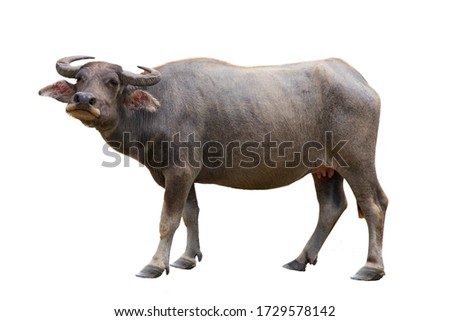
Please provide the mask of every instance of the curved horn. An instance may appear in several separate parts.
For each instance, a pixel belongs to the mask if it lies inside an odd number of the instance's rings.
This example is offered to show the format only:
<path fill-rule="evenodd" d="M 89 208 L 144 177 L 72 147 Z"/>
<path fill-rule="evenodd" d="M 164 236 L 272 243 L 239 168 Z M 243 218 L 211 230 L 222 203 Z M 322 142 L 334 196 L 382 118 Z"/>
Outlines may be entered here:
<path fill-rule="evenodd" d="M 58 73 L 63 76 L 69 78 L 75 78 L 76 75 L 81 67 L 82 66 L 71 66 L 70 64 L 75 61 L 85 59 L 95 59 L 94 57 L 86 56 L 69 56 L 71 57 L 67 57 L 59 59 L 56 64 L 56 68 Z"/>
<path fill-rule="evenodd" d="M 161 78 L 161 76 L 160 72 L 154 69 L 140 66 L 137 67 L 145 71 L 141 74 L 136 74 L 131 72 L 125 71 L 121 72 L 122 81 L 127 84 L 137 86 L 150 86 L 155 84 L 159 82 Z"/>

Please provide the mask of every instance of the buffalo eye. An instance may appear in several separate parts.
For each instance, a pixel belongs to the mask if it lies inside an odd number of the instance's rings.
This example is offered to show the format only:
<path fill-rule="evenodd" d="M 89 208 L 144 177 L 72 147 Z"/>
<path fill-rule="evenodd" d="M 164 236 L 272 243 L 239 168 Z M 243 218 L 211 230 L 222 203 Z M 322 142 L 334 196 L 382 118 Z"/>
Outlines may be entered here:
<path fill-rule="evenodd" d="M 79 74 L 78 73 L 75 77 L 75 78 L 77 82 L 81 82 L 83 80 L 83 76 Z"/>
<path fill-rule="evenodd" d="M 107 85 L 111 86 L 112 87 L 117 87 L 119 84 L 118 80 L 114 79 L 110 79 L 107 81 Z"/>

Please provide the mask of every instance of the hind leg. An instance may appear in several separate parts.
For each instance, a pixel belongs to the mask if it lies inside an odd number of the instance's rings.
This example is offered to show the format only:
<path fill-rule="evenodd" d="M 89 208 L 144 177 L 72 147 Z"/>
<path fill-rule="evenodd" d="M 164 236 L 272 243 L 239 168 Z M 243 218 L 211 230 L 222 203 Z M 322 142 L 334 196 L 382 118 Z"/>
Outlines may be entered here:
<path fill-rule="evenodd" d="M 345 196 L 343 188 L 343 178 L 339 173 L 335 172 L 331 176 L 331 177 L 313 174 L 317 197 L 320 209 L 318 223 L 312 235 L 300 255 L 293 261 L 283 266 L 288 269 L 300 271 L 304 271 L 308 263 L 312 264 L 316 264 L 319 251 L 339 218 L 347 206 L 347 202 Z"/>
<path fill-rule="evenodd" d="M 360 216 L 364 217 L 367 223 L 369 235 L 369 244 L 367 260 L 366 264 L 352 277 L 352 279 L 369 281 L 381 279 L 385 275 L 382 254 L 383 235 L 385 215 L 388 204 L 388 199 L 381 187 L 376 176 L 375 168 L 369 169 L 362 171 L 356 171 L 349 173 L 345 177 L 353 191 L 357 200 L 358 205 L 360 212 Z"/>

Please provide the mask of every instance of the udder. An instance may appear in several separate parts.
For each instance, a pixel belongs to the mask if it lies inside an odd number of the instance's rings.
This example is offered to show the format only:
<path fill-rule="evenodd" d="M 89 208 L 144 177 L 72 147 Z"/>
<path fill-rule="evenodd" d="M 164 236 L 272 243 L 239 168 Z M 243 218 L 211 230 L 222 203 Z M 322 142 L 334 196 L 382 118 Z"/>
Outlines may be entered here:
<path fill-rule="evenodd" d="M 334 174 L 334 168 L 322 166 L 317 168 L 311 173 L 314 175 L 319 179 L 323 177 L 326 177 L 331 178 Z"/>

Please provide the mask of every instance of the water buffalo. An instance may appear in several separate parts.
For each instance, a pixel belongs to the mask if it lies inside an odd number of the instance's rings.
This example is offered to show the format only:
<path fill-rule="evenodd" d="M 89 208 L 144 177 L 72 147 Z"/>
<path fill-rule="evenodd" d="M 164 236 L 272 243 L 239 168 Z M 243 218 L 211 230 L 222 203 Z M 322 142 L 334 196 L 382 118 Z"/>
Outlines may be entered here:
<path fill-rule="evenodd" d="M 57 60 L 56 69 L 63 77 L 77 79 L 75 84 L 61 80 L 40 90 L 39 95 L 49 96 L 67 104 L 66 111 L 87 126 L 96 128 L 108 144 L 118 151 L 134 158 L 147 167 L 155 180 L 165 191 L 160 223 L 160 241 L 156 252 L 151 261 L 136 276 L 154 278 L 169 272 L 169 258 L 172 239 L 182 217 L 187 228 L 187 245 L 184 254 L 171 265 L 183 269 L 192 269 L 202 258 L 199 241 L 198 216 L 199 212 L 194 183 L 210 183 L 242 189 L 268 189 L 288 185 L 310 173 L 313 174 L 320 210 L 316 228 L 300 255 L 284 267 L 291 270 L 304 271 L 307 264 L 315 264 L 321 247 L 347 205 L 343 187 L 343 179 L 348 182 L 357 200 L 359 216 L 366 218 L 369 234 L 369 245 L 367 262 L 352 278 L 360 280 L 379 280 L 384 274 L 382 251 L 383 229 L 388 200 L 378 181 L 375 166 L 375 151 L 380 109 L 379 96 L 356 70 L 339 58 L 275 66 L 253 67 L 241 67 L 211 59 L 193 59 L 168 63 L 155 69 L 140 67 L 144 72 L 140 74 L 124 71 L 119 65 L 93 61 L 80 66 L 72 65 L 74 61 L 93 57 L 73 56 Z"/>

